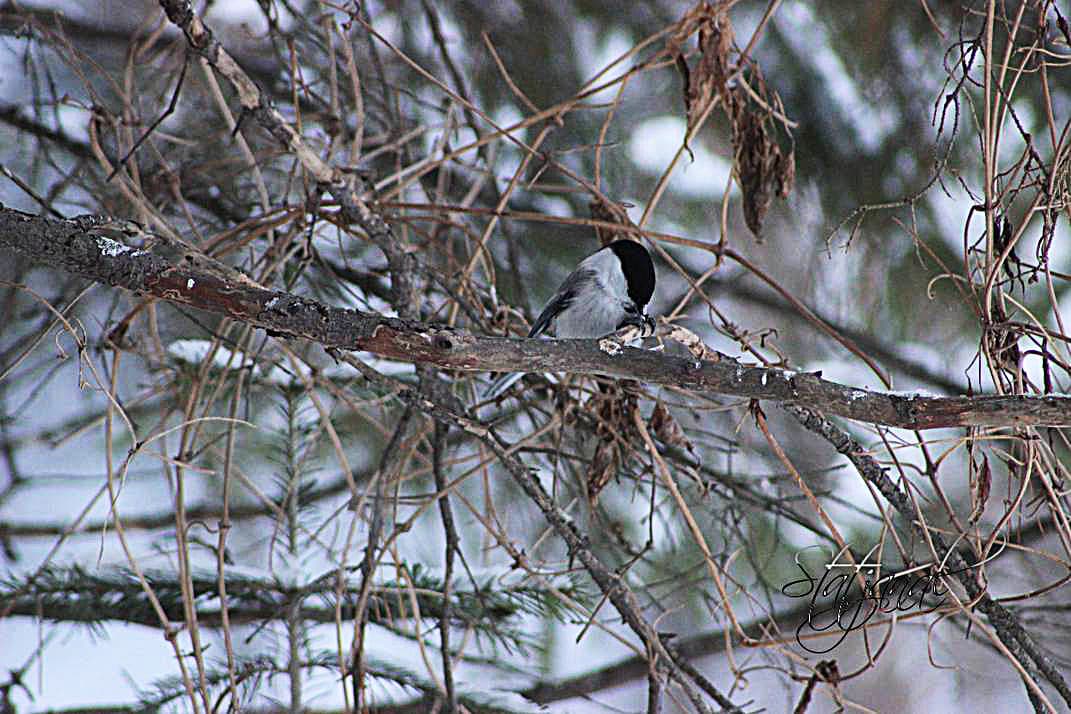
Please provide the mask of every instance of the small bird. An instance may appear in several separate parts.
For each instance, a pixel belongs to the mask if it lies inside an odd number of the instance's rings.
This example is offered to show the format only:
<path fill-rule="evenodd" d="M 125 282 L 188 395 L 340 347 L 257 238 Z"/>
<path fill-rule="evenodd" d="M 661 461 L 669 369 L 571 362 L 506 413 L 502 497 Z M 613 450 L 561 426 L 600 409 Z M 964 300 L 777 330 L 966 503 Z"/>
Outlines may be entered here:
<path fill-rule="evenodd" d="M 612 242 L 584 259 L 563 282 L 556 293 L 545 306 L 528 333 L 529 338 L 539 337 L 552 328 L 557 337 L 566 339 L 599 338 L 631 325 L 652 330 L 654 321 L 644 311 L 654 292 L 656 278 L 653 262 L 647 249 L 638 242 L 626 239 Z M 519 373 L 505 374 L 493 382 L 484 395 L 484 399 L 494 399 L 503 393 L 523 375 Z"/>

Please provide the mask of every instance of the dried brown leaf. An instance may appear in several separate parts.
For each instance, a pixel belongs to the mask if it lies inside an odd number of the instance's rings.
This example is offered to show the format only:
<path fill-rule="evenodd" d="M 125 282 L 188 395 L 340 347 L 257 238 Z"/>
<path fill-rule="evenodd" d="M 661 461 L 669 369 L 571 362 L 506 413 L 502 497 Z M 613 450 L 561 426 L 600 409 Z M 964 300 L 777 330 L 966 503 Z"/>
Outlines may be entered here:
<path fill-rule="evenodd" d="M 649 421 L 649 426 L 659 440 L 664 444 L 684 449 L 698 461 L 698 457 L 693 444 L 687 437 L 677 421 L 660 401 L 655 407 Z"/>
<path fill-rule="evenodd" d="M 599 441 L 587 473 L 589 503 L 594 506 L 601 491 L 612 477 L 616 475 L 629 456 L 628 444 L 635 442 L 632 414 L 638 407 L 637 398 L 620 383 L 601 383 L 599 391 L 592 398 L 588 405 L 596 420 L 595 434 Z"/>
<path fill-rule="evenodd" d="M 588 469 L 587 476 L 587 492 L 590 506 L 594 507 L 597 503 L 599 494 L 617 472 L 621 464 L 621 452 L 613 439 L 600 441 Z"/>
<path fill-rule="evenodd" d="M 684 96 L 688 129 L 692 130 L 717 96 L 727 99 L 726 86 L 731 71 L 729 56 L 733 46 L 734 34 L 727 10 L 722 5 L 716 6 L 709 2 L 700 2 L 683 17 L 667 42 L 667 48 L 676 62 L 684 83 Z M 689 68 L 682 49 L 689 36 L 698 32 L 699 60 L 694 68 Z"/>
<path fill-rule="evenodd" d="M 988 501 L 991 489 L 992 477 L 991 469 L 987 453 L 982 455 L 982 464 L 978 472 L 977 478 L 973 486 L 972 498 L 973 504 L 970 522 L 975 523 L 983 514 Z"/>
<path fill-rule="evenodd" d="M 790 194 L 795 178 L 795 164 L 794 149 L 785 155 L 771 135 L 770 127 L 773 121 L 773 112 L 752 101 L 742 89 L 737 89 L 734 105 L 738 110 L 733 124 L 733 140 L 737 173 L 743 195 L 745 220 L 749 228 L 756 237 L 761 237 L 761 228 L 775 195 L 784 199 Z M 760 88 L 766 93 L 764 84 L 760 83 Z"/>

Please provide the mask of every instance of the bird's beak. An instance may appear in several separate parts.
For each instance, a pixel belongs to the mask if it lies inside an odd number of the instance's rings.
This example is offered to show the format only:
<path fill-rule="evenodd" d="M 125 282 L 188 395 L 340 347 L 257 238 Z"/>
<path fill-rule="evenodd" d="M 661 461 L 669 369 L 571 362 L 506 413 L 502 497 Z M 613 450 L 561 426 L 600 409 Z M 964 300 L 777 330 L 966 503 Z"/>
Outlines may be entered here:
<path fill-rule="evenodd" d="M 653 318 L 645 313 L 641 315 L 642 323 L 641 327 L 643 331 L 643 337 L 649 337 L 655 334 L 656 323 Z"/>

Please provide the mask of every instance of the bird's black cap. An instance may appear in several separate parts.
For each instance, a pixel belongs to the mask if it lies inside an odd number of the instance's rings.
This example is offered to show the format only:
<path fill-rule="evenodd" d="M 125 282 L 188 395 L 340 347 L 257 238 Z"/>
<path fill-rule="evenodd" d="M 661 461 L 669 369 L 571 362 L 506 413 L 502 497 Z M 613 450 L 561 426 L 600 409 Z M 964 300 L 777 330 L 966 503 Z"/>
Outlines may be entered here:
<path fill-rule="evenodd" d="M 613 251 L 620 261 L 624 275 L 626 279 L 629 296 L 642 311 L 648 303 L 653 295 L 655 284 L 655 273 L 653 263 L 648 251 L 642 244 L 631 240 L 618 240 L 605 246 Z"/>

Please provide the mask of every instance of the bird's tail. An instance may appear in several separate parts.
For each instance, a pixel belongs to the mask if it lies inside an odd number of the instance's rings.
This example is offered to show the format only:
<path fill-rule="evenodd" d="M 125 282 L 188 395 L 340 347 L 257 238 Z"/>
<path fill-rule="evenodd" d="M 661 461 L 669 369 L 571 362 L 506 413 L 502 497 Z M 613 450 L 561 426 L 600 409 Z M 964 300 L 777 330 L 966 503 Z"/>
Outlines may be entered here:
<path fill-rule="evenodd" d="M 501 375 L 493 381 L 482 394 L 482 401 L 488 401 L 496 399 L 507 391 L 509 388 L 523 377 L 524 372 L 515 372 Z"/>

